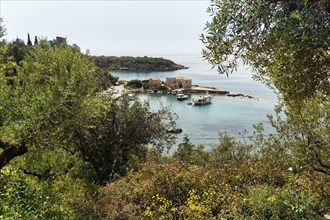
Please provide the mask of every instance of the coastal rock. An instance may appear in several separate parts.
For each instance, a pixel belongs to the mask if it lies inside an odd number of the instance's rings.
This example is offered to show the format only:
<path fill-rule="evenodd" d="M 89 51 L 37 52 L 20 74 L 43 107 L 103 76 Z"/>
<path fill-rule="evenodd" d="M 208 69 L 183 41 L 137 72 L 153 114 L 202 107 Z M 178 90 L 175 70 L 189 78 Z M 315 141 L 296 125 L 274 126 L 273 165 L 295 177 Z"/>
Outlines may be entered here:
<path fill-rule="evenodd" d="M 193 93 L 207 93 L 211 94 L 224 95 L 229 94 L 229 91 L 220 90 L 214 87 L 203 86 L 197 85 L 192 85 L 190 92 Z"/>
<path fill-rule="evenodd" d="M 182 132 L 183 130 L 180 128 L 174 128 L 172 129 L 168 129 L 167 131 L 168 133 L 172 133 L 177 134 Z"/>
<path fill-rule="evenodd" d="M 250 99 L 255 98 L 253 96 L 241 94 L 226 94 L 226 96 L 231 97 L 239 97 L 248 98 Z"/>

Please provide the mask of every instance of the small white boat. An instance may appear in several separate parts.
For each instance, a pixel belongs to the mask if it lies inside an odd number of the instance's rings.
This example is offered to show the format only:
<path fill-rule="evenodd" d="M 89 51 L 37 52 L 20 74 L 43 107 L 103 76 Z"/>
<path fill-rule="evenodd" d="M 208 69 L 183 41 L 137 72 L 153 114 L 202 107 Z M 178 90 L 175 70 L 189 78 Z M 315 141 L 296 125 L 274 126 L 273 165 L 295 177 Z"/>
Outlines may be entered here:
<path fill-rule="evenodd" d="M 176 95 L 177 100 L 181 101 L 182 100 L 186 100 L 188 97 L 189 96 L 182 93 L 180 93 Z"/>
<path fill-rule="evenodd" d="M 135 97 L 135 95 L 131 93 L 129 95 L 128 93 L 128 98 L 130 101 L 134 101 Z"/>
<path fill-rule="evenodd" d="M 208 95 L 204 95 L 206 96 L 200 96 L 196 98 L 192 99 L 192 100 L 195 106 L 196 105 L 202 105 L 211 104 L 212 96 Z"/>

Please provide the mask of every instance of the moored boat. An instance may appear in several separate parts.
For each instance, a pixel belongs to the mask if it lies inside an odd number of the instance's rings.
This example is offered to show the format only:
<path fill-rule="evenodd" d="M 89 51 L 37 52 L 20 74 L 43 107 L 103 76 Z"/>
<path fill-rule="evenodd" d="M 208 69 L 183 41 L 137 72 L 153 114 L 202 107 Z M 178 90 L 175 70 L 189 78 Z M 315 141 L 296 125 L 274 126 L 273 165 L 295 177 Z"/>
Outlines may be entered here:
<path fill-rule="evenodd" d="M 128 98 L 130 101 L 134 101 L 135 97 L 135 95 L 131 93 L 129 95 L 128 93 Z"/>
<path fill-rule="evenodd" d="M 189 96 L 182 93 L 180 93 L 176 95 L 177 100 L 181 101 L 182 100 L 186 100 L 188 97 Z"/>
<path fill-rule="evenodd" d="M 206 96 L 200 96 L 196 98 L 192 99 L 192 100 L 195 106 L 196 105 L 204 105 L 211 104 L 212 96 L 208 95 L 204 95 Z"/>

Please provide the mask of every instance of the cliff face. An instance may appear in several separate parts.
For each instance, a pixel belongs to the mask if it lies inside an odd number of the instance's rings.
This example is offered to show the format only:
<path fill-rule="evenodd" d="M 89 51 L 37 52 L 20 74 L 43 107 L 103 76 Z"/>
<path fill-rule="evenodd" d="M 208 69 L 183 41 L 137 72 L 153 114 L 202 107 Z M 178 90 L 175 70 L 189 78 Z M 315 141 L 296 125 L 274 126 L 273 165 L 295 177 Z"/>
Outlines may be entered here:
<path fill-rule="evenodd" d="M 103 69 L 112 70 L 120 70 L 143 71 L 171 71 L 181 69 L 185 69 L 188 68 L 182 65 L 178 64 L 177 64 L 170 60 L 162 58 L 144 57 L 118 57 L 112 56 L 108 57 L 104 56 L 93 56 L 92 58 L 97 66 Z"/>

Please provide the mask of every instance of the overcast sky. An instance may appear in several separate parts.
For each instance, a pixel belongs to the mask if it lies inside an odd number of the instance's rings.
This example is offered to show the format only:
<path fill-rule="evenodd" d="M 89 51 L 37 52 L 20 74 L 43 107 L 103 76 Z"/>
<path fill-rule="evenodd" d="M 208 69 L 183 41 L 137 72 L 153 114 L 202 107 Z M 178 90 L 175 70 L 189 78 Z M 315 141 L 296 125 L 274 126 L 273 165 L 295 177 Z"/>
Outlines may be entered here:
<path fill-rule="evenodd" d="M 59 0 L 55 1 L 39 0 L 30 1 L 26 0 L 0 0 L 1 12 L 0 16 L 2 17 L 7 31 L 6 39 L 10 41 L 18 37 L 26 41 L 28 32 L 33 42 L 34 36 L 46 37 L 51 40 L 57 36 L 67 37 L 69 44 L 75 43 L 80 46 L 83 52 L 88 48 L 93 55 L 125 55 L 144 56 L 191 55 L 200 54 L 203 45 L 199 39 L 200 34 L 202 33 L 209 16 L 206 12 L 209 2 L 208 0 L 197 0 L 193 1 L 181 0 L 157 0 L 141 1 L 137 0 L 123 1 L 105 0 L 101 1 L 75 0 L 71 1 Z"/>

